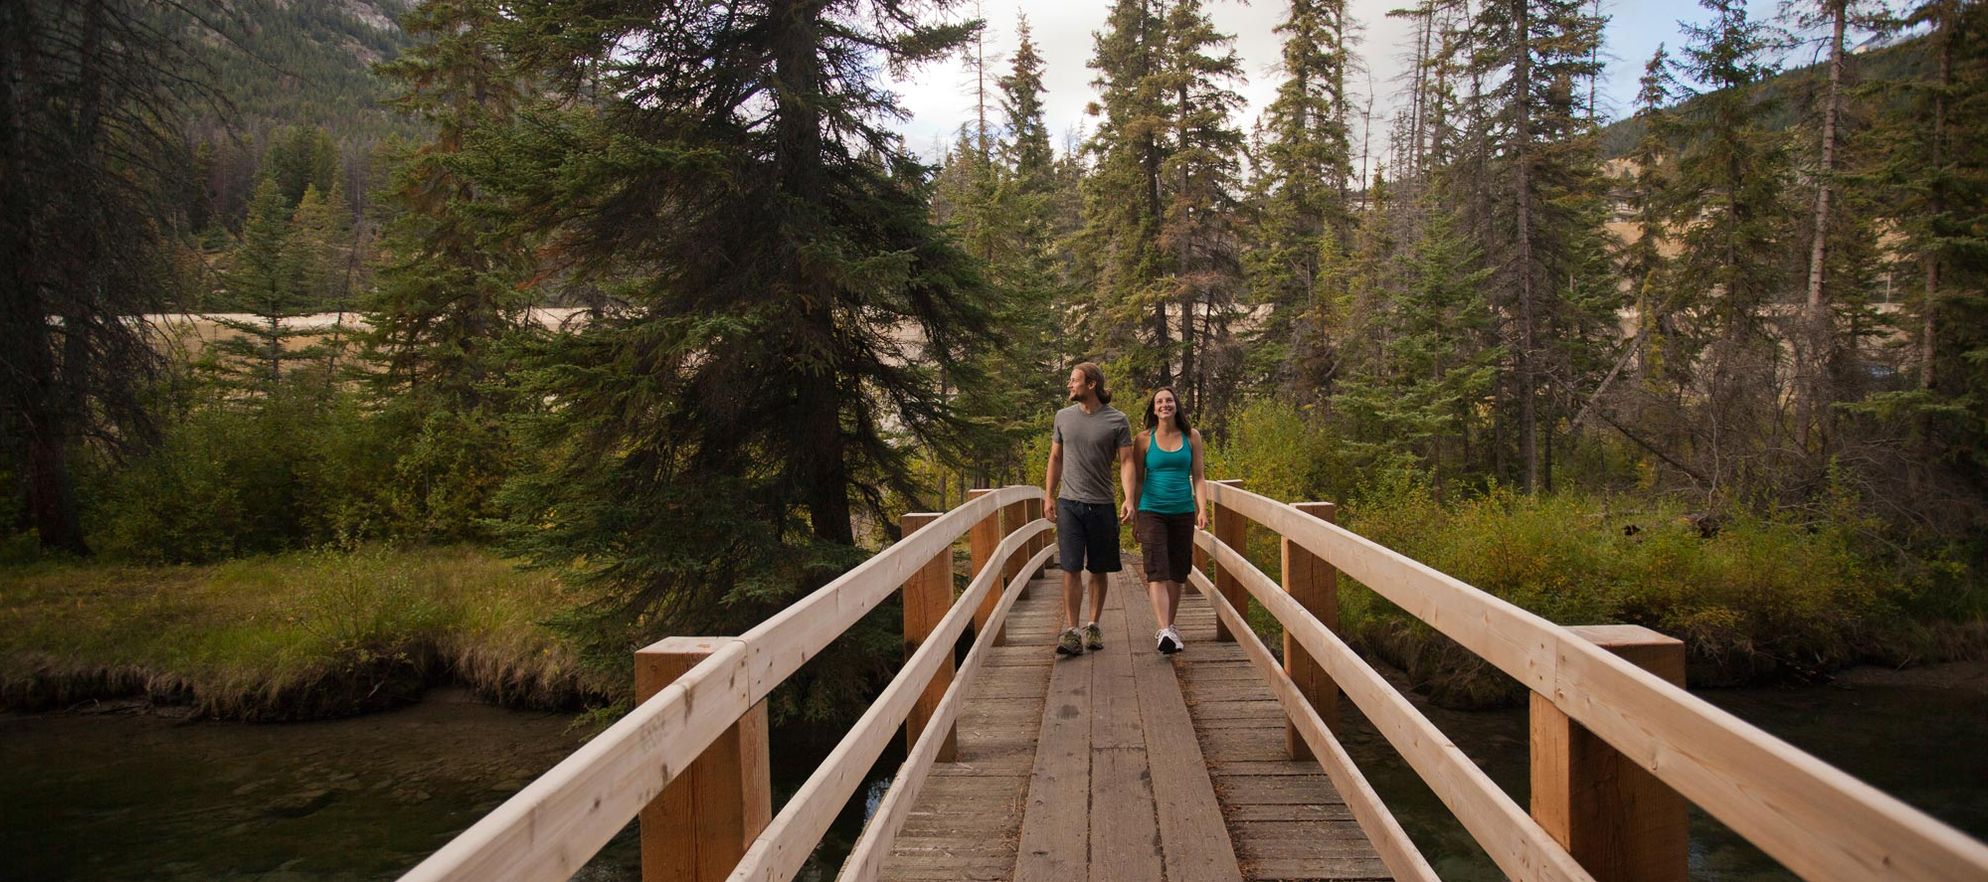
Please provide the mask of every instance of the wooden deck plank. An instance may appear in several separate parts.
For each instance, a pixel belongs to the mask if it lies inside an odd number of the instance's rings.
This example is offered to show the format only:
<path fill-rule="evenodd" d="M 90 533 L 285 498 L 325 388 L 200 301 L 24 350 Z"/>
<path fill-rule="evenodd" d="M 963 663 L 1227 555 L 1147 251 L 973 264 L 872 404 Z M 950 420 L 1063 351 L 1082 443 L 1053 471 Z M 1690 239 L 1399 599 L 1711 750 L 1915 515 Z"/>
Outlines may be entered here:
<path fill-rule="evenodd" d="M 1316 761 L 1293 762 L 1286 750 L 1284 713 L 1257 671 L 1234 643 L 1214 644 L 1214 616 L 1206 601 L 1191 589 L 1183 599 L 1177 625 L 1191 648 L 1176 658 L 1183 659 L 1180 680 L 1216 794 L 1245 877 L 1251 880 L 1332 880 L 1370 882 L 1390 879 L 1390 874 Z"/>
<path fill-rule="evenodd" d="M 1040 727 L 1039 739 L 1015 861 L 1014 878 L 1019 882 L 1066 882 L 1087 877 L 1089 856 L 1089 813 L 1091 762 L 1092 666 L 1081 656 L 1055 662 L 1052 666 Z M 1037 653 L 1050 653 L 1049 640 L 1035 645 Z"/>
<path fill-rule="evenodd" d="M 1199 745 L 1172 659 L 1154 652 L 1148 643 L 1132 656 L 1132 668 L 1136 681 L 1149 754 L 1165 759 L 1152 765 L 1152 787 L 1168 882 L 1240 882 L 1241 873 Z M 1158 627 L 1143 590 L 1136 591 L 1136 603 L 1127 603 L 1126 625 L 1135 634 L 1151 634 Z"/>
<path fill-rule="evenodd" d="M 1150 643 L 1155 624 L 1136 570 L 1114 578 L 1103 618 L 1106 649 L 1059 661 L 1052 649 L 1061 621 L 1055 571 L 1018 605 L 1008 623 L 1009 645 L 998 648 L 970 693 L 971 702 L 960 718 L 960 762 L 936 765 L 880 877 L 903 882 L 1022 880 L 1029 882 L 1229 882 L 1288 879 L 1378 882 L 1388 874 L 1316 762 L 1293 762 L 1284 751 L 1282 710 L 1238 648 L 1212 642 L 1214 620 L 1204 601 L 1189 591 L 1178 622 L 1191 648 L 1173 657 L 1159 656 Z"/>
<path fill-rule="evenodd" d="M 1106 612 L 1100 622 L 1107 648 L 1088 655 L 1093 685 L 1090 882 L 1148 882 L 1162 878 L 1163 863 L 1146 738 L 1132 666 L 1130 635 L 1126 626 L 1125 604 L 1137 600 L 1121 590 L 1108 592 Z"/>
<path fill-rule="evenodd" d="M 987 665 L 969 689 L 969 700 L 960 717 L 958 762 L 936 764 L 878 876 L 897 882 L 977 882 L 1014 879 L 1015 856 L 1051 667 L 1041 648 L 1053 635 L 1056 621 L 1054 593 L 1037 587 L 1012 609 L 1007 625 L 1010 646 L 993 647 Z"/>

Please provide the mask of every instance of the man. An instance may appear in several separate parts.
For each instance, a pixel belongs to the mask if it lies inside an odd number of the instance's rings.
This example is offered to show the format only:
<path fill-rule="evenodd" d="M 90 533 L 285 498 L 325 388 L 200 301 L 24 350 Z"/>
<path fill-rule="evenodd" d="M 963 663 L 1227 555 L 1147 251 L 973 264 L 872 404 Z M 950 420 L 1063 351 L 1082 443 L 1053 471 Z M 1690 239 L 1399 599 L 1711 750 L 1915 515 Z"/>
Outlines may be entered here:
<path fill-rule="evenodd" d="M 1134 490 L 1133 436 L 1124 413 L 1108 405 L 1111 399 L 1102 370 L 1095 363 L 1083 362 L 1073 368 L 1066 384 L 1071 405 L 1057 412 L 1047 466 L 1044 504 L 1048 519 L 1057 527 L 1066 617 L 1056 650 L 1059 655 L 1075 655 L 1103 648 L 1102 633 L 1096 621 L 1102 616 L 1109 573 L 1121 570 L 1118 523 L 1131 521 Z M 1080 572 L 1090 572 L 1091 598 L 1089 622 L 1078 628 L 1084 593 Z M 1115 459 L 1125 502 L 1114 519 L 1111 467 Z"/>

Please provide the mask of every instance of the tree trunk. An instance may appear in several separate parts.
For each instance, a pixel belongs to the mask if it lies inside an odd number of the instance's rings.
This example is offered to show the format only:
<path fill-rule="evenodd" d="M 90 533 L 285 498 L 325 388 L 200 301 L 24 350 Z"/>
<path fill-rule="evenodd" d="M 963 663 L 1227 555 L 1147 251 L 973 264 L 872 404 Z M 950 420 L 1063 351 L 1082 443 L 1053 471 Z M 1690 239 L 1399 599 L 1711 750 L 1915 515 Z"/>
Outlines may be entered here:
<path fill-rule="evenodd" d="M 1535 285 L 1530 163 L 1533 157 L 1530 142 L 1530 34 L 1527 4 L 1514 3 L 1515 34 L 1513 158 L 1516 176 L 1515 185 L 1517 234 L 1515 262 L 1518 268 L 1520 340 L 1516 353 L 1520 410 L 1519 440 L 1524 470 L 1524 486 L 1527 493 L 1537 493 L 1541 486 L 1541 458 L 1538 443 L 1537 387 L 1535 341 Z"/>
<path fill-rule="evenodd" d="M 1828 76 L 1822 118 L 1821 146 L 1806 297 L 1805 333 L 1800 336 L 1804 357 L 1801 372 L 1797 418 L 1798 444 L 1805 451 L 1812 450 L 1817 442 L 1816 431 L 1827 409 L 1824 399 L 1824 376 L 1831 346 L 1831 329 L 1824 297 L 1824 285 L 1832 178 L 1834 170 L 1840 87 L 1844 62 L 1842 53 L 1847 13 L 1845 0 L 1833 0 L 1829 8 L 1832 24 L 1832 36 L 1829 49 Z"/>

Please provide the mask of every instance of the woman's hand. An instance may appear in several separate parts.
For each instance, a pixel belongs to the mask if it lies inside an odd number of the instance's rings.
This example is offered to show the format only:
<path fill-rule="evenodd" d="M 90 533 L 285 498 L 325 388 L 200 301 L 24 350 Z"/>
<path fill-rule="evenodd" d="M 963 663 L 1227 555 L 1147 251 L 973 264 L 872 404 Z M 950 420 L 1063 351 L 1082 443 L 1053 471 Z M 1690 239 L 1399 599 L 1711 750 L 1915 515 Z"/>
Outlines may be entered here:
<path fill-rule="evenodd" d="M 1120 515 L 1120 521 L 1127 524 L 1132 523 L 1135 510 L 1134 505 L 1131 500 L 1127 500 L 1122 503 Z"/>
<path fill-rule="evenodd" d="M 1206 530 L 1208 526 L 1208 516 L 1206 507 L 1197 508 L 1196 519 L 1196 528 L 1202 530 Z"/>

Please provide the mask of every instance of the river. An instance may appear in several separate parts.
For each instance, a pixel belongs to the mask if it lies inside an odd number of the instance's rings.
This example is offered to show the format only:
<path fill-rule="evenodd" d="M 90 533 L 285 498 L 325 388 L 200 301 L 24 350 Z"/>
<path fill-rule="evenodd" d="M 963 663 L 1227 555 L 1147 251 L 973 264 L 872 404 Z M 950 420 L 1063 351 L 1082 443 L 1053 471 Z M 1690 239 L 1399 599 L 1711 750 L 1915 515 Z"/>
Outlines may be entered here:
<path fill-rule="evenodd" d="M 583 742 L 568 716 L 505 710 L 474 703 L 463 692 L 444 690 L 409 708 L 352 719 L 298 724 L 183 723 L 153 715 L 124 712 L 0 715 L 0 880 L 201 880 L 309 882 L 392 879 Z M 1988 837 L 1988 670 L 1952 676 L 1854 672 L 1832 686 L 1707 691 L 1710 701 L 1978 837 Z M 1373 730 L 1350 713 L 1345 741 L 1445 879 L 1464 882 L 1502 878 Z M 1435 722 L 1523 804 L 1527 755 L 1524 711 L 1459 712 L 1425 708 Z M 1694 879 L 1757 882 L 1793 878 L 1704 815 L 1694 812 L 1691 861 Z M 635 879 L 636 842 L 624 833 L 576 878 L 591 882 Z M 860 824 L 860 807 L 852 807 L 837 824 L 807 877 L 829 878 Z M 776 796 L 793 788 L 809 769 L 777 769 Z M 875 804 L 875 782 L 862 802 Z"/>

